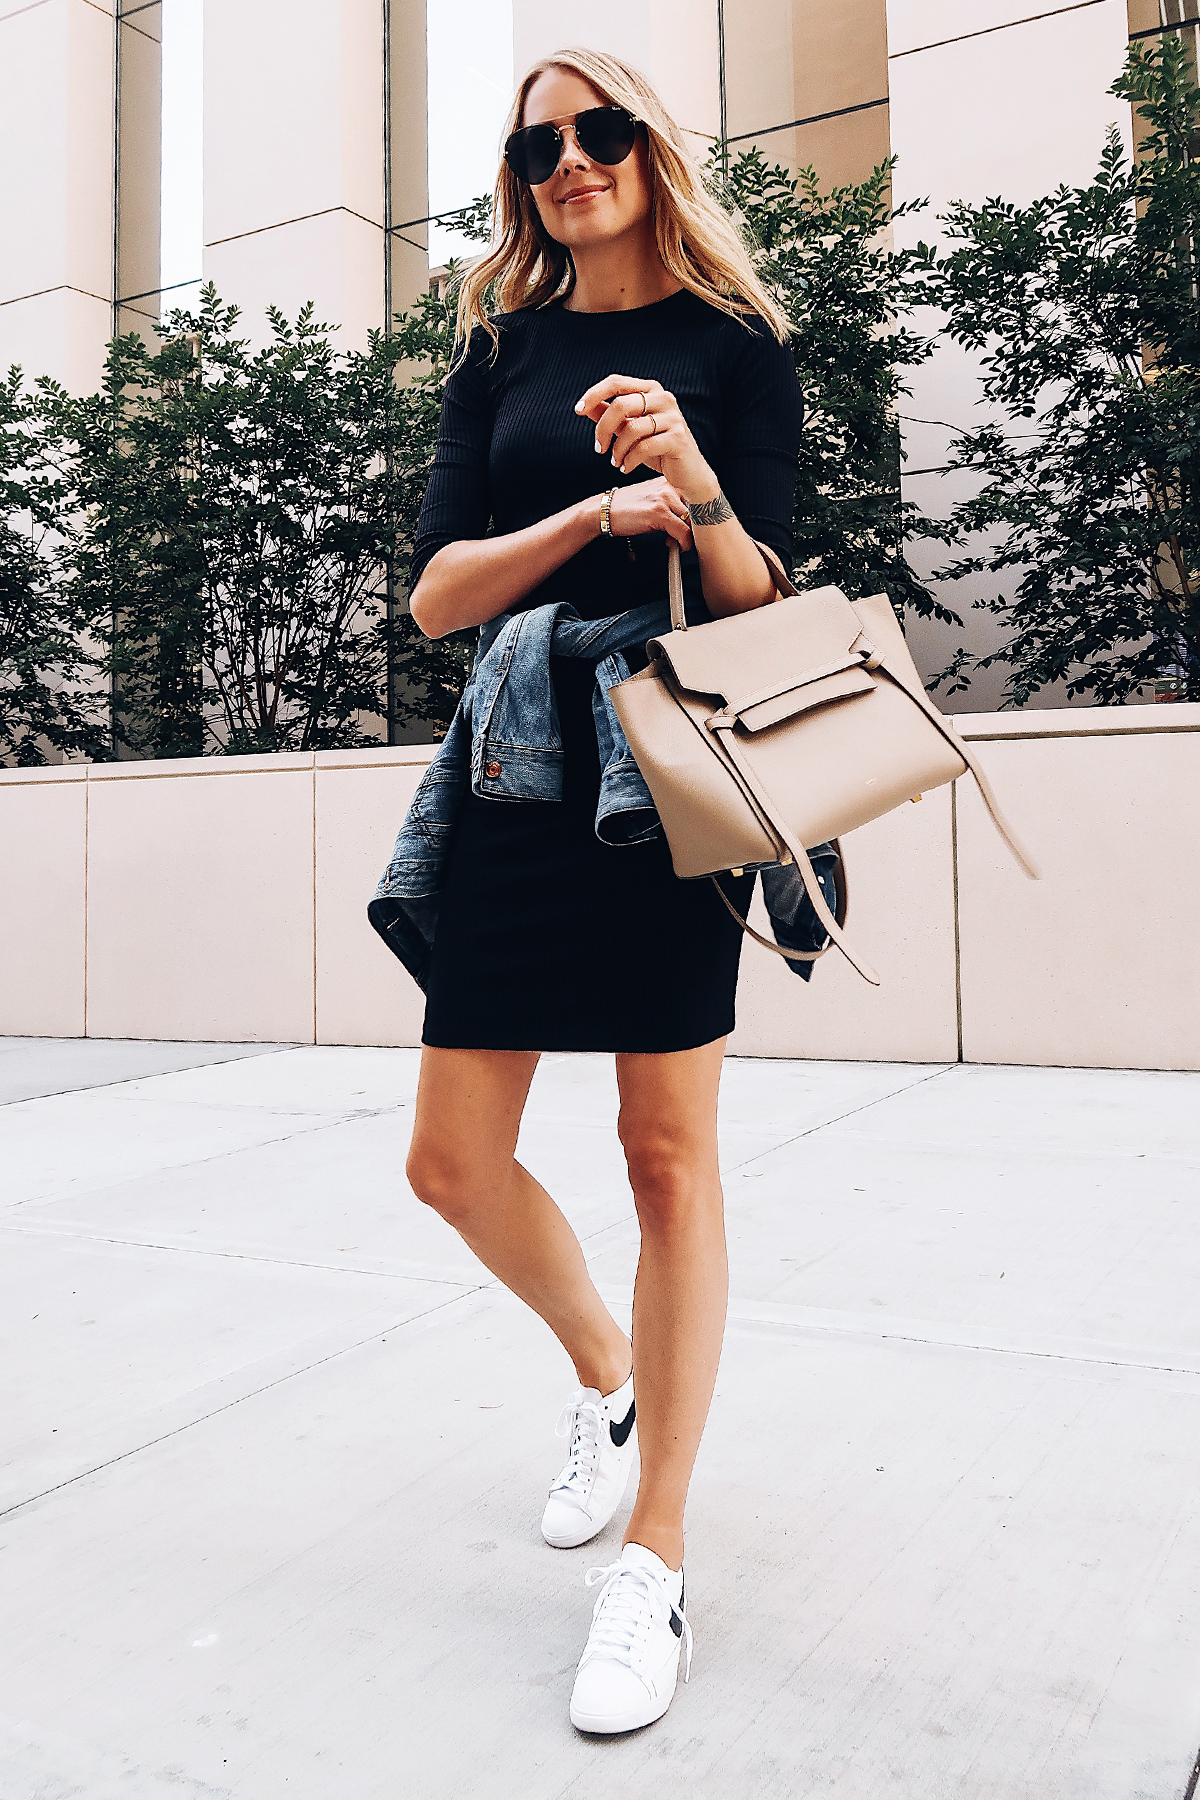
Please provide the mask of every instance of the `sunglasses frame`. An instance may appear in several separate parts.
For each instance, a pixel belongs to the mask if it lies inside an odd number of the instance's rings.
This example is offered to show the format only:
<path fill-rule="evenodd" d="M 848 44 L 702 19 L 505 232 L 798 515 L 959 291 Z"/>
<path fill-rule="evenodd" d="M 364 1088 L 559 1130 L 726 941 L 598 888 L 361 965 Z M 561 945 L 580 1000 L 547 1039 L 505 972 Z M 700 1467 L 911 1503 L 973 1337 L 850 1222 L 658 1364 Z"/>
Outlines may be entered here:
<path fill-rule="evenodd" d="M 580 150 L 589 160 L 607 168 L 617 167 L 628 159 L 636 145 L 638 128 L 645 123 L 626 108 L 615 103 L 608 102 L 601 106 L 585 108 L 574 115 L 568 115 L 557 121 L 542 121 L 535 125 L 520 127 L 509 136 L 504 145 L 504 159 L 516 179 L 529 187 L 540 186 L 551 179 L 561 160 L 564 142 L 562 126 L 569 126 Z M 600 112 L 613 112 L 622 114 L 632 123 L 633 132 L 629 146 L 616 161 L 606 162 L 589 151 L 579 137 L 578 121 Z M 527 139 L 529 133 L 551 130 L 555 133 L 557 144 L 553 168 L 539 181 L 534 181 L 523 175 L 514 167 L 510 153 L 519 140 Z"/>

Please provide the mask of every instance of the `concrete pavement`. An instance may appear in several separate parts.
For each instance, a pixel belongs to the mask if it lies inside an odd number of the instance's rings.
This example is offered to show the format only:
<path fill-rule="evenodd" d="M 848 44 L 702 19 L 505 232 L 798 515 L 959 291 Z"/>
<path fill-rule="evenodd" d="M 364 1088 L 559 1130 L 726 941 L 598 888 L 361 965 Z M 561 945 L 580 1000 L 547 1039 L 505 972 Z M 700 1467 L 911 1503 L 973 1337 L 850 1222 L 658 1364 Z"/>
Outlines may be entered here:
<path fill-rule="evenodd" d="M 414 1051 L 31 1041 L 0 1039 L 0 1364 L 4 1389 L 0 1460 L 0 1795 L 6 1800 L 347 1799 L 478 1795 L 484 1800 L 832 1795 L 907 1800 L 1184 1800 L 1200 1743 L 1200 1201 L 1200 1075 L 730 1061 L 721 1106 L 733 1293 L 724 1360 L 689 1512 L 688 1593 L 697 1645 L 691 1680 L 659 1727 L 607 1745 L 577 1738 L 565 1709 L 591 1606 L 582 1573 L 617 1554 L 622 1519 L 580 1552 L 550 1552 L 538 1535 L 541 1500 L 562 1454 L 552 1426 L 573 1379 L 558 1345 L 409 1194 L 402 1175 L 417 1061 Z M 611 1061 L 548 1056 L 535 1079 L 521 1153 L 570 1213 L 605 1295 L 627 1311 L 638 1239 L 618 1149 Z"/>

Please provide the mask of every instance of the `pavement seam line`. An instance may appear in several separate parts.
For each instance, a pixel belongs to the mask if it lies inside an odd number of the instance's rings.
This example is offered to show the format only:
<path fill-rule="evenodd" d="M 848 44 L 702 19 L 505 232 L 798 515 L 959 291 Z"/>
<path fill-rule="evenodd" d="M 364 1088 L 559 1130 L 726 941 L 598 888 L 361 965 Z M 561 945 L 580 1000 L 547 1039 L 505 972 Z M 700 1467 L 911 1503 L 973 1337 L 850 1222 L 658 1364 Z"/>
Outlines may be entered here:
<path fill-rule="evenodd" d="M 319 1120 L 305 1129 L 294 1128 L 277 1136 L 237 1146 L 189 1161 L 160 1165 L 142 1175 L 130 1179 L 138 1180 L 188 1170 L 198 1169 L 221 1160 L 257 1151 L 302 1137 L 310 1137 L 322 1131 L 368 1119 L 383 1117 L 389 1113 L 402 1111 L 410 1102 L 404 1100 L 390 1106 L 371 1109 Z M 10 1203 L 5 1210 L 13 1212 L 27 1204 L 57 1204 L 64 1196 L 29 1195 L 23 1199 Z M 124 1184 L 120 1181 L 90 1191 L 91 1199 L 106 1192 L 113 1186 Z M 290 1115 L 280 1113 L 274 1116 L 307 1119 L 313 1115 L 302 1113 Z"/>
<path fill-rule="evenodd" d="M 275 1267 L 308 1269 L 341 1274 L 355 1274 L 393 1280 L 411 1280 L 462 1288 L 473 1284 L 450 1276 L 414 1275 L 401 1272 L 262 1255 L 251 1253 L 110 1237 L 99 1234 L 46 1226 L 17 1225 L 0 1222 L 0 1230 L 48 1240 L 70 1243 L 88 1243 L 144 1249 L 156 1252 L 249 1261 Z"/>
<path fill-rule="evenodd" d="M 471 1298 L 491 1284 L 479 1284 L 444 1300 L 422 1312 L 396 1322 L 272 1380 L 155 1437 L 75 1474 L 39 1492 L 0 1510 L 0 1519 L 8 1518 L 38 1502 L 178 1436 L 286 1383 L 405 1328 L 428 1319 L 437 1313 Z"/>
<path fill-rule="evenodd" d="M 133 1075 L 118 1080 L 79 1085 L 40 1094 L 33 1094 L 10 1100 L 0 1100 L 0 1107 L 35 1104 L 40 1101 L 80 1093 L 100 1093 L 142 1081 L 153 1080 L 178 1074 L 190 1073 L 194 1070 L 228 1066 L 236 1062 L 265 1060 L 269 1057 L 299 1048 L 308 1049 L 308 1045 L 281 1044 L 266 1050 L 254 1049 L 244 1055 L 220 1057 L 208 1062 L 191 1063 L 179 1069 L 154 1071 L 143 1075 Z M 78 1041 L 101 1042 L 106 1040 L 87 1037 L 85 1032 L 85 1037 Z M 127 1040 L 107 1040 L 115 1042 Z"/>
<path fill-rule="evenodd" d="M 751 1166 L 755 1162 L 780 1150 L 903 1094 L 909 1093 L 933 1080 L 958 1071 L 959 1064 L 945 1064 L 934 1069 L 928 1074 L 911 1083 L 852 1108 L 837 1117 L 821 1121 L 738 1163 L 733 1164 L 721 1172 L 723 1176 L 731 1175 Z"/>
<path fill-rule="evenodd" d="M 752 1334 L 756 1327 L 783 1336 L 801 1337 L 810 1333 L 850 1338 L 859 1341 L 905 1343 L 934 1349 L 959 1350 L 985 1355 L 1035 1358 L 1091 1367 L 1100 1367 L 1142 1373 L 1161 1373 L 1200 1378 L 1200 1367 L 1140 1362 L 1115 1357 L 1089 1356 L 1070 1352 L 933 1337 L 894 1331 L 872 1331 L 869 1326 L 823 1324 L 818 1321 L 806 1322 L 735 1317 L 732 1302 L 726 1327 Z"/>

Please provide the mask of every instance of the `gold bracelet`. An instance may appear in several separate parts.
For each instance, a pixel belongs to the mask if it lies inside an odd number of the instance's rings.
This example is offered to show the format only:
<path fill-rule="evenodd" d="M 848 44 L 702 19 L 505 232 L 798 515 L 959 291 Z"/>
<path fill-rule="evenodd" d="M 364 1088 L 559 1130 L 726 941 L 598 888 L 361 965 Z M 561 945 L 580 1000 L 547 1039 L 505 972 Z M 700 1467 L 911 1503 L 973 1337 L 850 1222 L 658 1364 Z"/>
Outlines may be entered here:
<path fill-rule="evenodd" d="M 611 504 L 616 488 L 611 488 L 601 497 L 600 512 L 600 531 L 603 536 L 612 536 L 610 514 Z"/>

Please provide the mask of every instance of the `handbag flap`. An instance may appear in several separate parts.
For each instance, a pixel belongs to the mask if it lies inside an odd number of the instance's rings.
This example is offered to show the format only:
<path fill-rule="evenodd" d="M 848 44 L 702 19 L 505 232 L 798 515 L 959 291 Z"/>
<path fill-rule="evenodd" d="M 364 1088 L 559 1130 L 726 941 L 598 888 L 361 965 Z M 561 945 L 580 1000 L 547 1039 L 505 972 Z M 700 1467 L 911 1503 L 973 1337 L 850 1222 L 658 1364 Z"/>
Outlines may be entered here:
<path fill-rule="evenodd" d="M 739 722 L 747 731 L 756 732 L 821 706 L 875 692 L 875 683 L 872 677 L 860 663 L 837 671 L 817 675 L 796 685 L 791 685 L 763 700 L 749 703 L 729 702 L 730 709 L 735 711 Z"/>
<path fill-rule="evenodd" d="M 828 675 L 831 665 L 849 666 L 853 646 L 864 628 L 852 605 L 836 587 L 827 587 L 776 601 L 751 611 L 720 618 L 690 630 L 669 632 L 647 644 L 648 655 L 663 657 L 679 687 L 694 693 L 717 696 L 728 705 L 772 687 L 777 692 L 797 687 L 818 674 Z"/>

